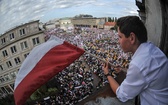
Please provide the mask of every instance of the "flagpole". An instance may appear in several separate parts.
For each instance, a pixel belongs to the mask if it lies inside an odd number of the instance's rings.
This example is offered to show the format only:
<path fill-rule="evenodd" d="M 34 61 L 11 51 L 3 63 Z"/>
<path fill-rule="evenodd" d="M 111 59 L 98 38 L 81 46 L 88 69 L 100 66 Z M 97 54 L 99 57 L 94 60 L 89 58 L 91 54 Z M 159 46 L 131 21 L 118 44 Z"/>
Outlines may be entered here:
<path fill-rule="evenodd" d="M 108 63 L 111 67 L 115 68 L 116 66 L 104 59 L 101 58 L 89 52 L 86 51 L 84 52 L 92 56 L 93 57 L 94 57 L 100 60 L 105 63 L 107 63 L 108 62 Z M 120 66 L 121 70 L 125 72 L 127 71 L 127 68 L 124 68 Z"/>

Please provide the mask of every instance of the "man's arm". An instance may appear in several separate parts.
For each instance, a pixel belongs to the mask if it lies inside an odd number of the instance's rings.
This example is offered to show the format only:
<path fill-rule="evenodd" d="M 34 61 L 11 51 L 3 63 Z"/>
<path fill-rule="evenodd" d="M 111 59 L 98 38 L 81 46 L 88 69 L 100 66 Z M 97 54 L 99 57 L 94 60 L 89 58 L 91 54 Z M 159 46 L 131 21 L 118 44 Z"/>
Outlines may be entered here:
<path fill-rule="evenodd" d="M 119 86 L 119 85 L 115 79 L 111 76 L 107 76 L 110 86 L 115 94 L 116 94 L 116 91 Z"/>
<path fill-rule="evenodd" d="M 104 74 L 108 76 L 107 77 L 108 80 L 111 88 L 116 95 L 116 91 L 119 86 L 119 84 L 117 82 L 111 75 L 107 75 L 107 74 L 109 74 L 108 66 L 109 68 L 108 63 L 107 63 L 103 65 L 103 68 Z"/>

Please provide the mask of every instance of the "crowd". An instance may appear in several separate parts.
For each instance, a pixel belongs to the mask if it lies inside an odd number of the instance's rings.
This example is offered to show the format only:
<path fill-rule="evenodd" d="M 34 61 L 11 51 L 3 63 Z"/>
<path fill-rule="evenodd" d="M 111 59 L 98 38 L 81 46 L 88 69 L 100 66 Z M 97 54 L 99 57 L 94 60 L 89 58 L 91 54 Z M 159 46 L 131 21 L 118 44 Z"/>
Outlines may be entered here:
<path fill-rule="evenodd" d="M 84 54 L 77 60 L 64 70 L 57 75 L 55 77 L 57 81 L 58 85 L 59 92 L 55 97 L 54 101 L 52 100 L 53 105 L 73 105 L 79 102 L 85 98 L 92 94 L 95 89 L 102 87 L 107 83 L 107 79 L 104 75 L 102 69 L 102 60 L 107 60 L 107 58 L 109 62 L 115 66 L 120 66 L 124 68 L 128 68 L 128 65 L 130 61 L 131 55 L 132 54 L 125 54 L 121 49 L 118 43 L 118 37 L 117 33 L 113 30 L 106 30 L 94 28 L 81 28 L 80 33 L 74 33 L 74 29 L 68 32 L 66 32 L 58 28 L 50 30 L 49 30 L 45 32 L 46 38 L 47 40 L 50 36 L 51 35 L 55 35 L 60 38 L 70 43 L 82 48 L 87 52 Z M 100 79 L 96 85 L 98 86 L 93 86 L 95 85 L 93 75 L 95 75 Z M 111 72 L 113 72 L 113 77 L 116 77 L 115 71 L 111 67 Z M 97 57 L 101 59 L 99 59 L 95 58 Z"/>

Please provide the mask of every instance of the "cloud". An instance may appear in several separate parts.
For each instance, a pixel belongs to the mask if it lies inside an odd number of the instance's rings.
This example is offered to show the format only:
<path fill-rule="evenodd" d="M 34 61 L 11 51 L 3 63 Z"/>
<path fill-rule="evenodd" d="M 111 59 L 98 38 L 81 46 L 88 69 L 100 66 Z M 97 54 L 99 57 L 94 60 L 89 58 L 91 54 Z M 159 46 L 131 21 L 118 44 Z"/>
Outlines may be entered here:
<path fill-rule="evenodd" d="M 0 33 L 3 33 L 11 28 L 19 25 L 23 23 L 26 23 L 32 20 L 43 20 L 47 21 L 47 19 L 64 17 L 71 16 L 73 17 L 76 13 L 76 15 L 84 13 L 92 15 L 97 17 L 102 16 L 111 16 L 111 17 L 116 15 L 118 17 L 123 15 L 121 14 L 136 14 L 137 7 L 136 7 L 134 2 L 132 1 L 134 0 L 0 0 L 0 23 L 1 21 L 0 28 Z"/>

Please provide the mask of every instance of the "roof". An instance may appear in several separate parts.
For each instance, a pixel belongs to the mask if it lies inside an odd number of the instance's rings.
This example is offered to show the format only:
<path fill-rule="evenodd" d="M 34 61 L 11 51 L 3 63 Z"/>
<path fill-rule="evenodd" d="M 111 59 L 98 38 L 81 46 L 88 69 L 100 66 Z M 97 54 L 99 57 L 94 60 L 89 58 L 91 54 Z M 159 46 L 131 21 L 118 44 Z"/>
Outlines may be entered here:
<path fill-rule="evenodd" d="M 115 26 L 116 22 L 105 22 L 105 24 L 103 25 L 110 26 Z"/>

